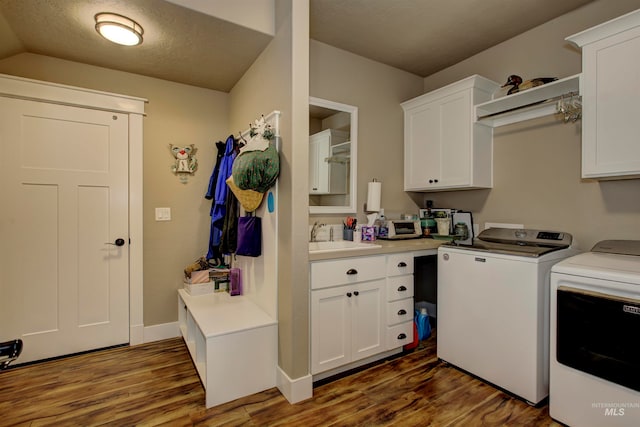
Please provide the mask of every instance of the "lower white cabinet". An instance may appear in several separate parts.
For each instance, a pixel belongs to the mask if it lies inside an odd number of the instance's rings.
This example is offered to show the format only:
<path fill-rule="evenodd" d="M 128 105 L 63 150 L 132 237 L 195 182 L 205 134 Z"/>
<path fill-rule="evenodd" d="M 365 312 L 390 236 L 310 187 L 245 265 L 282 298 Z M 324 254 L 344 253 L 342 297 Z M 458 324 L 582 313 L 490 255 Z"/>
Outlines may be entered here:
<path fill-rule="evenodd" d="M 413 341 L 414 295 L 414 255 L 411 251 L 406 253 L 391 254 L 387 256 L 387 281 L 386 310 L 387 314 L 386 337 L 387 349 L 391 350 L 410 343 Z"/>
<path fill-rule="evenodd" d="M 341 366 L 376 354 L 385 350 L 385 326 L 384 307 L 386 291 L 385 286 L 387 281 L 383 278 L 376 280 L 311 291 L 311 328 L 312 364 L 311 373 L 315 374 Z"/>
<path fill-rule="evenodd" d="M 356 257 L 312 262 L 310 267 L 311 285 L 311 374 L 315 375 L 347 366 L 355 362 L 378 358 L 400 351 L 403 345 L 413 342 L 413 252 L 396 254 Z"/>

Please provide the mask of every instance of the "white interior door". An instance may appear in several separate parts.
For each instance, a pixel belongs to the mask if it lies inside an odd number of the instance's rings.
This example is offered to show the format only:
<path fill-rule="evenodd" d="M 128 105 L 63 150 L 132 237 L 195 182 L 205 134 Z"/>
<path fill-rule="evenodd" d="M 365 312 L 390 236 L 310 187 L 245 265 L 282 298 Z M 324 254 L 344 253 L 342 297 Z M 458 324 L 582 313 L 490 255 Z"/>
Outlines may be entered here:
<path fill-rule="evenodd" d="M 21 363 L 129 342 L 128 116 L 124 114 L 9 98 L 0 98 L 0 170 L 2 207 L 0 213 L 0 340 L 24 339 L 24 351 L 17 362 Z M 124 246 L 114 245 L 115 239 L 124 239 Z"/>

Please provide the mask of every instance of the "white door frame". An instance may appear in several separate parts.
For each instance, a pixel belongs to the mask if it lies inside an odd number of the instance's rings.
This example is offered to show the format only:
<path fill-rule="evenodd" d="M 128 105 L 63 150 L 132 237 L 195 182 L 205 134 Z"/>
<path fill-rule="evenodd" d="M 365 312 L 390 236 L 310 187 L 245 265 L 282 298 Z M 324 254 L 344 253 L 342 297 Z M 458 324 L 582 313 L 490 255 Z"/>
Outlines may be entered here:
<path fill-rule="evenodd" d="M 143 118 L 146 99 L 121 95 L 18 77 L 0 73 L 0 96 L 44 102 L 123 113 L 129 115 L 129 235 L 130 239 L 129 256 L 129 304 L 130 308 L 129 319 L 129 344 L 134 345 L 144 343 L 143 304 Z"/>

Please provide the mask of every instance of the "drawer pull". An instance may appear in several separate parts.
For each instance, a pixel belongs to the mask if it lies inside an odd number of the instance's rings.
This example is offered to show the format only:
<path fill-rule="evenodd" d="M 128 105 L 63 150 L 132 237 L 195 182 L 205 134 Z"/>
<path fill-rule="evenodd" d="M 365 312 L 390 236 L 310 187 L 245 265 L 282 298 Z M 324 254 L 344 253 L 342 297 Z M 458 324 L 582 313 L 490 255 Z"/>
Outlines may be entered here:
<path fill-rule="evenodd" d="M 397 288 L 398 292 L 402 292 L 407 290 L 407 288 L 403 285 L 401 285 L 398 289 Z"/>
<path fill-rule="evenodd" d="M 402 309 L 400 309 L 397 314 L 400 315 L 405 315 L 407 314 L 406 310 Z"/>
<path fill-rule="evenodd" d="M 402 340 L 407 338 L 406 334 L 402 333 L 400 334 L 399 334 L 397 338 L 398 340 Z"/>
<path fill-rule="evenodd" d="M 354 295 L 357 296 L 359 295 L 359 291 L 354 291 Z"/>
<path fill-rule="evenodd" d="M 348 275 L 354 275 L 358 274 L 357 270 L 352 268 L 353 269 L 349 269 L 346 273 Z"/>
<path fill-rule="evenodd" d="M 346 295 L 347 297 L 351 298 L 352 294 L 351 292 L 347 292 Z"/>
<path fill-rule="evenodd" d="M 398 263 L 397 267 L 401 268 L 406 267 L 407 267 L 407 264 L 405 262 L 402 262 Z"/>

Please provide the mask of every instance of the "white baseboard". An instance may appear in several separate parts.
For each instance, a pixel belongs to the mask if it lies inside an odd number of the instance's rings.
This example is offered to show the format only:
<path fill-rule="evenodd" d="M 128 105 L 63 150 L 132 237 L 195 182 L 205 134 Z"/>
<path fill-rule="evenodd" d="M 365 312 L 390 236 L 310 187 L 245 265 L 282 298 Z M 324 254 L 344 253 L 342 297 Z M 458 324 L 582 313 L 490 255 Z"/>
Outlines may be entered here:
<path fill-rule="evenodd" d="M 130 338 L 129 345 L 133 346 L 134 345 L 138 345 L 144 343 L 144 325 L 140 324 L 138 325 L 130 325 Z"/>
<path fill-rule="evenodd" d="M 144 327 L 144 343 L 145 343 L 178 337 L 180 336 L 179 326 L 178 322 L 171 322 L 173 323 L 168 323 Z"/>
<path fill-rule="evenodd" d="M 278 365 L 277 370 L 276 386 L 287 400 L 292 404 L 298 403 L 304 400 L 311 398 L 313 395 L 313 383 L 312 376 L 308 375 L 292 380 Z"/>
<path fill-rule="evenodd" d="M 357 368 L 361 367 L 370 363 L 376 362 L 399 353 L 403 350 L 402 346 L 394 349 L 368 357 L 352 363 L 335 368 L 334 369 L 322 372 L 313 376 L 312 381 L 316 381 L 325 379 L 348 371 Z"/>

